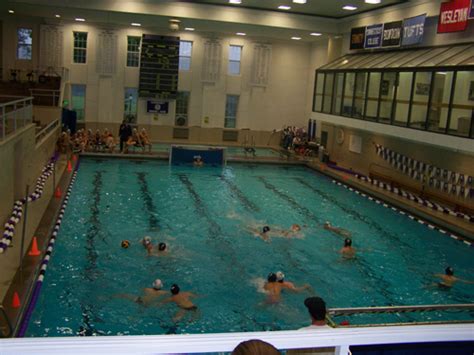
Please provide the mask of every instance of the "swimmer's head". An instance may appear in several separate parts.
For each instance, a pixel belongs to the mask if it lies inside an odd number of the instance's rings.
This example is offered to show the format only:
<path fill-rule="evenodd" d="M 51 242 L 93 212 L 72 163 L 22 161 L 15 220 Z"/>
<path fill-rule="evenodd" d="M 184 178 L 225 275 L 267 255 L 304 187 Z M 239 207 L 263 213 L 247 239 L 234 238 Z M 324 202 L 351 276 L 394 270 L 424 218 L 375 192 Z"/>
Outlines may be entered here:
<path fill-rule="evenodd" d="M 161 280 L 160 279 L 156 279 L 153 283 L 153 289 L 158 290 L 160 290 L 163 286 L 163 284 Z"/>
<path fill-rule="evenodd" d="M 327 221 L 324 223 L 324 227 L 325 226 L 327 227 L 331 225 L 329 221 Z"/>
<path fill-rule="evenodd" d="M 283 282 L 285 277 L 284 273 L 280 271 L 279 271 L 275 274 L 276 276 L 276 278 L 278 282 Z"/>
<path fill-rule="evenodd" d="M 267 281 L 270 282 L 276 282 L 277 280 L 277 276 L 276 274 L 272 272 L 273 273 L 270 273 L 267 277 Z"/>
<path fill-rule="evenodd" d="M 202 159 L 200 155 L 197 155 L 193 157 L 194 161 L 201 161 L 201 159 Z"/>
<path fill-rule="evenodd" d="M 350 238 L 346 238 L 344 241 L 344 247 L 350 247 L 352 244 L 352 240 Z"/>
<path fill-rule="evenodd" d="M 177 295 L 180 291 L 180 289 L 178 285 L 177 284 L 173 284 L 170 289 L 170 290 L 173 295 Z"/>
<path fill-rule="evenodd" d="M 449 266 L 445 269 L 445 274 L 451 276 L 453 276 L 454 272 L 453 268 Z"/>
<path fill-rule="evenodd" d="M 146 246 L 150 244 L 152 239 L 150 238 L 152 237 L 146 236 L 142 239 L 142 243 L 145 247 Z"/>
<path fill-rule="evenodd" d="M 167 246 L 166 243 L 162 242 L 160 244 L 159 242 L 158 249 L 159 251 L 163 251 L 166 250 Z"/>
<path fill-rule="evenodd" d="M 262 230 L 264 234 L 265 233 L 266 233 L 270 231 L 270 227 L 268 226 L 264 226 Z"/>
<path fill-rule="evenodd" d="M 296 224 L 293 224 L 291 227 L 292 230 L 295 231 L 300 231 L 301 229 L 300 225 Z"/>
<path fill-rule="evenodd" d="M 121 243 L 121 247 L 125 249 L 126 249 L 130 246 L 130 242 L 127 240 L 123 240 Z"/>

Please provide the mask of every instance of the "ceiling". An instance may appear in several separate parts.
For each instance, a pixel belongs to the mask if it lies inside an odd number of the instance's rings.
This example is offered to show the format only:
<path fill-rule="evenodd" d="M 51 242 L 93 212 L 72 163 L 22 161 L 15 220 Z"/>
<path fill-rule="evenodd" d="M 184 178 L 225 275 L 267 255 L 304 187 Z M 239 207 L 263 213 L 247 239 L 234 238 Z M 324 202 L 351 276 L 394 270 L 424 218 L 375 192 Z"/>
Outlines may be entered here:
<path fill-rule="evenodd" d="M 286 13 L 299 14 L 322 17 L 335 18 L 342 18 L 388 6 L 403 3 L 410 0 L 381 0 L 381 4 L 367 4 L 362 0 L 307 0 L 306 4 L 299 4 L 295 3 L 291 0 L 241 0 L 241 4 L 229 4 L 229 0 L 177 0 L 183 2 L 231 7 L 246 8 L 258 10 L 275 11 Z M 343 10 L 342 7 L 346 5 L 352 5 L 357 7 L 357 10 L 351 11 Z M 277 8 L 281 5 L 291 6 L 291 10 L 281 10 Z"/>

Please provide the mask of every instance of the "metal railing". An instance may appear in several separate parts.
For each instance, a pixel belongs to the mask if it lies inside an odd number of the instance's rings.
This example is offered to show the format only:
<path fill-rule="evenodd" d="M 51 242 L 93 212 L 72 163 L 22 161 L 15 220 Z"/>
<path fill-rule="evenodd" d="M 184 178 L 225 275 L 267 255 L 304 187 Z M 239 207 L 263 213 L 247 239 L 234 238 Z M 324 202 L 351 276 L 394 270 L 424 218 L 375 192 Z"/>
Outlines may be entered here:
<path fill-rule="evenodd" d="M 53 106 L 58 106 L 59 102 L 60 102 L 61 90 L 45 89 L 29 89 L 30 94 L 34 99 L 34 104 L 38 105 Z"/>
<path fill-rule="evenodd" d="M 36 134 L 35 138 L 36 144 L 37 144 L 48 134 L 59 126 L 59 119 L 57 119 L 51 122 L 37 133 Z"/>
<path fill-rule="evenodd" d="M 9 135 L 13 133 L 17 130 L 23 127 L 32 122 L 32 115 L 33 97 L 24 97 L 22 98 L 5 102 L 0 104 L 0 140 L 4 139 Z M 4 98 L 13 99 L 13 97 L 9 96 L 2 95 L 0 98 Z"/>

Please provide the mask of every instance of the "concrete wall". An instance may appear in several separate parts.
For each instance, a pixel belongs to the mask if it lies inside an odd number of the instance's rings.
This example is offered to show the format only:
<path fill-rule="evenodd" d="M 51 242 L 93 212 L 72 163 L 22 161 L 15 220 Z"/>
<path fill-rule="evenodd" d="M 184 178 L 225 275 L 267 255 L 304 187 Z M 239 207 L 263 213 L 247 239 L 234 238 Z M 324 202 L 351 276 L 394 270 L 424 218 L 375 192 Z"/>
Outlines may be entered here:
<path fill-rule="evenodd" d="M 41 126 L 44 126 L 48 124 L 57 119 L 61 119 L 61 108 L 57 107 L 47 106 L 39 106 L 35 105 L 37 106 L 33 106 L 33 120 L 36 122 L 40 122 Z"/>

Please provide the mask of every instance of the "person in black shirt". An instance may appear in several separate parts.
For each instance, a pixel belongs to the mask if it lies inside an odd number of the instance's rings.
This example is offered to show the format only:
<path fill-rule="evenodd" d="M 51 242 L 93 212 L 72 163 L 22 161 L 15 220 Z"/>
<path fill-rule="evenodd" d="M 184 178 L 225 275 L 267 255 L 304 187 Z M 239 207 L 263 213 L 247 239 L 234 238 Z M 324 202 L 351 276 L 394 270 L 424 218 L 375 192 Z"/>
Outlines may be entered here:
<path fill-rule="evenodd" d="M 124 120 L 121 125 L 119 129 L 120 145 L 120 152 L 123 152 L 123 146 L 124 144 L 132 134 L 132 130 L 130 125 Z"/>

